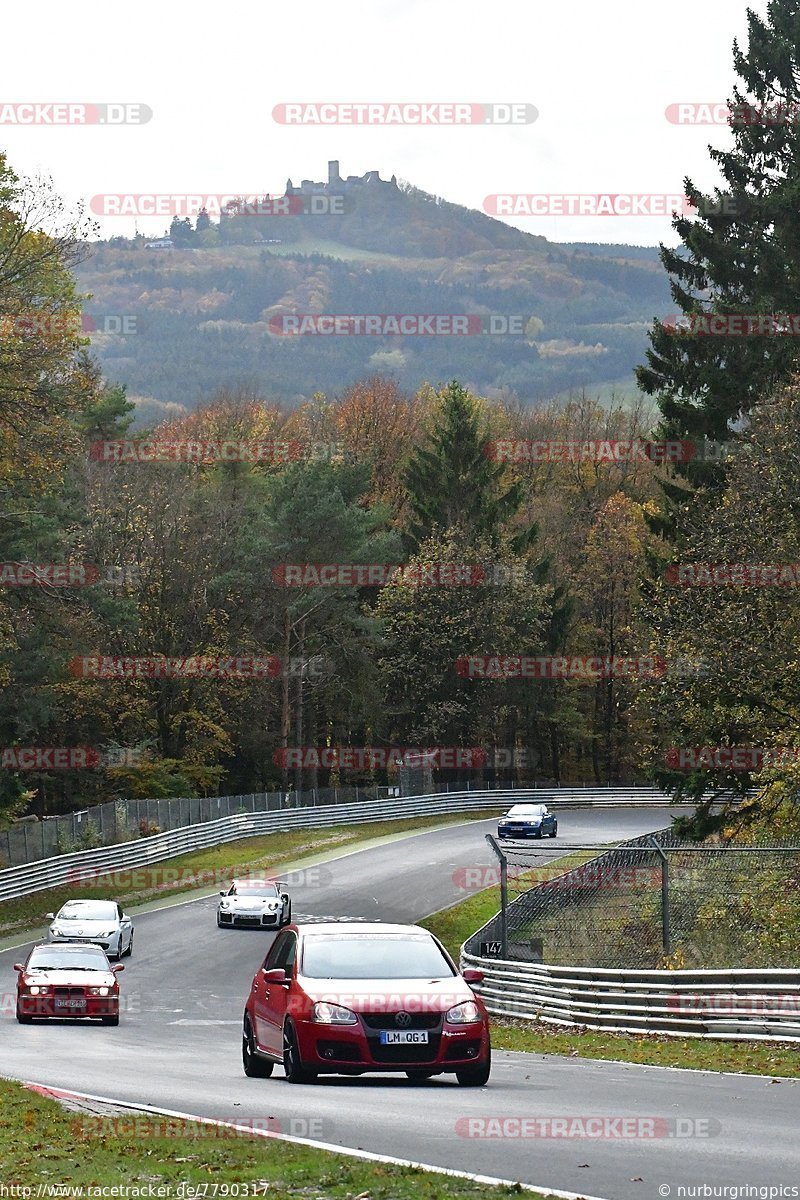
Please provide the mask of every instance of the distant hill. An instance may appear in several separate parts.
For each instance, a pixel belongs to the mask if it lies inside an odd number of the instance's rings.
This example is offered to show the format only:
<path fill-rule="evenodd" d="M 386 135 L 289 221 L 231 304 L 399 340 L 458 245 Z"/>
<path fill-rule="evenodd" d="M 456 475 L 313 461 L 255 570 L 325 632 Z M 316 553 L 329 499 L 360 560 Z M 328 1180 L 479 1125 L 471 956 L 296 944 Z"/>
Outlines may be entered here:
<path fill-rule="evenodd" d="M 408 389 L 457 377 L 482 394 L 514 393 L 528 405 L 565 392 L 626 379 L 643 355 L 651 318 L 670 311 L 669 290 L 656 248 L 555 243 L 371 172 L 358 179 L 341 180 L 334 162 L 327 182 L 286 186 L 293 215 L 257 215 L 239 210 L 193 221 L 172 221 L 173 248 L 148 249 L 145 237 L 100 242 L 78 272 L 80 288 L 93 294 L 86 308 L 94 350 L 109 380 L 125 383 L 148 417 L 164 403 L 194 408 L 223 387 L 249 386 L 266 398 L 294 403 L 318 391 L 335 392 L 370 373 L 391 373 Z M 471 317 L 467 336 L 419 336 L 388 331 L 375 335 L 275 336 L 285 318 L 302 314 L 457 314 Z M 511 334 L 478 332 L 491 324 L 504 329 L 502 317 L 516 319 Z M 306 211 L 313 205 L 345 210 L 318 216 Z"/>

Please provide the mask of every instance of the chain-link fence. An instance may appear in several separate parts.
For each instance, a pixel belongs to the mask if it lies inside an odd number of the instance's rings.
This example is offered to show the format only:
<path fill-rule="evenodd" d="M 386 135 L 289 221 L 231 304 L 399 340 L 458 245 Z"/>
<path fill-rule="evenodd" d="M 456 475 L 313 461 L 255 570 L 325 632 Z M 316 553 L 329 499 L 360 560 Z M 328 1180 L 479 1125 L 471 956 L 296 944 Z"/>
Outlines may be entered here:
<path fill-rule="evenodd" d="M 785 843 L 756 846 L 689 843 L 678 839 L 669 829 L 637 838 L 599 855 L 592 849 L 572 850 L 573 865 L 545 866 L 542 860 L 547 851 L 526 845 L 496 847 L 502 867 L 498 914 L 466 943 L 467 952 L 480 956 L 579 967 L 654 969 L 666 967 L 703 969 L 796 967 L 800 956 L 800 845 Z"/>

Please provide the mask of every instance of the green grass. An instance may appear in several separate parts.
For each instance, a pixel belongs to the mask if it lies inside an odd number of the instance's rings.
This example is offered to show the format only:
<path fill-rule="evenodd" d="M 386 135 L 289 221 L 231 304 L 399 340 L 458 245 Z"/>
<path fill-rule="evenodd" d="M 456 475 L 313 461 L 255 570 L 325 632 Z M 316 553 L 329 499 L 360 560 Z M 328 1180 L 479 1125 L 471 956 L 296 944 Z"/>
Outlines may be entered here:
<path fill-rule="evenodd" d="M 520 1187 L 492 1187 L 411 1168 L 370 1162 L 277 1140 L 244 1135 L 219 1137 L 207 1127 L 143 1113 L 98 1119 L 64 1111 L 60 1105 L 13 1082 L 0 1080 L 0 1180 L 4 1185 L 31 1188 L 35 1197 L 37 1184 L 83 1187 L 170 1187 L 174 1198 L 178 1184 L 218 1184 L 217 1195 L 224 1196 L 221 1184 L 258 1184 L 253 1194 L 279 1198 L 306 1195 L 312 1200 L 340 1200 L 356 1197 L 372 1200 L 451 1200 L 518 1195 Z M 215 1195 L 213 1186 L 205 1194 Z"/>
<path fill-rule="evenodd" d="M 537 1054 L 549 1054 L 721 1072 L 731 1072 L 800 1078 L 800 1056 L 797 1043 L 765 1043 L 696 1039 L 654 1034 L 618 1034 L 579 1027 L 566 1028 L 542 1022 L 492 1017 L 492 1043 L 495 1048 Z M 443 910 L 420 922 L 440 938 L 457 961 L 462 944 L 500 910 L 500 887 L 491 887 L 452 907 Z M 575 854 L 547 865 L 566 870 L 580 857 Z M 525 881 L 515 880 L 516 887 Z"/>
<path fill-rule="evenodd" d="M 731 1072 L 796 1078 L 800 1077 L 800 1057 L 798 1043 L 784 1042 L 757 1043 L 685 1038 L 655 1034 L 616 1034 L 582 1028 L 566 1029 L 541 1022 L 526 1022 L 500 1017 L 492 1017 L 492 1044 L 494 1048 L 542 1054 L 550 1054 L 718 1072 Z"/>
<path fill-rule="evenodd" d="M 295 830 L 248 838 L 161 861 L 129 872 L 120 871 L 117 876 L 119 883 L 111 889 L 108 880 L 93 884 L 67 885 L 0 903 L 0 939 L 43 925 L 46 912 L 55 911 L 68 899 L 80 898 L 115 899 L 130 907 L 156 900 L 165 900 L 199 888 L 222 889 L 226 880 L 237 872 L 270 871 L 301 859 L 307 866 L 316 857 L 337 854 L 378 838 L 493 817 L 497 809 L 485 811 L 316 829 Z"/>

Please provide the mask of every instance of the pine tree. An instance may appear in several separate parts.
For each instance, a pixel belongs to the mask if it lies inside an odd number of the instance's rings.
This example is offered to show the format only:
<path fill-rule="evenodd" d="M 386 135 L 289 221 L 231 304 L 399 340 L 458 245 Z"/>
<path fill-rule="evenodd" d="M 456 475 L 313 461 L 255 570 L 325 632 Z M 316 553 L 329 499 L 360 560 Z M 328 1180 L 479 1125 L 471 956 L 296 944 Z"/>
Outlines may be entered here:
<path fill-rule="evenodd" d="M 673 297 L 680 314 L 788 314 L 800 312 L 800 231 L 797 214 L 800 191 L 800 0 L 769 0 L 766 22 L 748 9 L 748 47 L 746 55 L 734 41 L 733 58 L 740 84 L 734 86 L 729 119 L 735 144 L 731 150 L 708 149 L 712 160 L 719 168 L 725 185 L 706 196 L 687 177 L 684 191 L 697 210 L 698 217 L 675 216 L 673 226 L 683 242 L 676 250 L 661 246 L 661 259 L 670 276 Z M 660 434 L 672 438 L 729 440 L 738 421 L 788 377 L 798 357 L 797 336 L 715 336 L 679 332 L 657 319 L 651 333 L 646 365 L 636 369 L 640 388 L 657 398 L 663 418 Z M 692 484 L 713 483 L 719 476 L 718 468 L 700 458 L 680 469 Z M 675 500 L 681 493 L 669 484 L 664 489 Z"/>
<path fill-rule="evenodd" d="M 504 526 L 518 513 L 523 501 L 523 489 L 518 481 L 508 482 L 506 465 L 492 461 L 486 452 L 488 437 L 479 402 L 454 379 L 443 391 L 426 444 L 414 450 L 405 475 L 405 484 L 409 499 L 408 539 L 413 549 L 436 532 L 457 529 L 464 533 L 496 539 Z M 522 549 L 536 537 L 534 528 L 515 537 L 514 549 Z"/>

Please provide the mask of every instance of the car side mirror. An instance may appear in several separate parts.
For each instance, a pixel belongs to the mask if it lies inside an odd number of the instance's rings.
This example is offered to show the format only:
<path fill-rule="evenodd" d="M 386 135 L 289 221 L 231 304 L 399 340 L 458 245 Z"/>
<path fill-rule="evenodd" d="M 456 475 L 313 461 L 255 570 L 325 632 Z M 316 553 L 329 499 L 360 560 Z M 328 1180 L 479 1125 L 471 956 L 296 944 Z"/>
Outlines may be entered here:
<path fill-rule="evenodd" d="M 270 983 L 288 983 L 289 981 L 285 969 L 281 968 L 267 969 L 262 968 L 263 977 L 265 982 Z"/>
<path fill-rule="evenodd" d="M 125 970 L 125 966 L 122 964 L 114 964 L 111 968 L 112 973 L 117 974 Z"/>
<path fill-rule="evenodd" d="M 465 982 L 469 984 L 475 983 L 476 984 L 481 983 L 484 979 L 484 971 L 478 968 L 467 968 L 462 972 L 462 976 Z"/>
<path fill-rule="evenodd" d="M 53 920 L 55 919 L 55 915 L 53 912 L 49 912 L 45 914 L 45 919 L 49 920 Z"/>
<path fill-rule="evenodd" d="M 19 972 L 23 972 L 24 968 L 23 964 L 19 963 L 15 963 L 13 966 L 14 971 Z"/>

